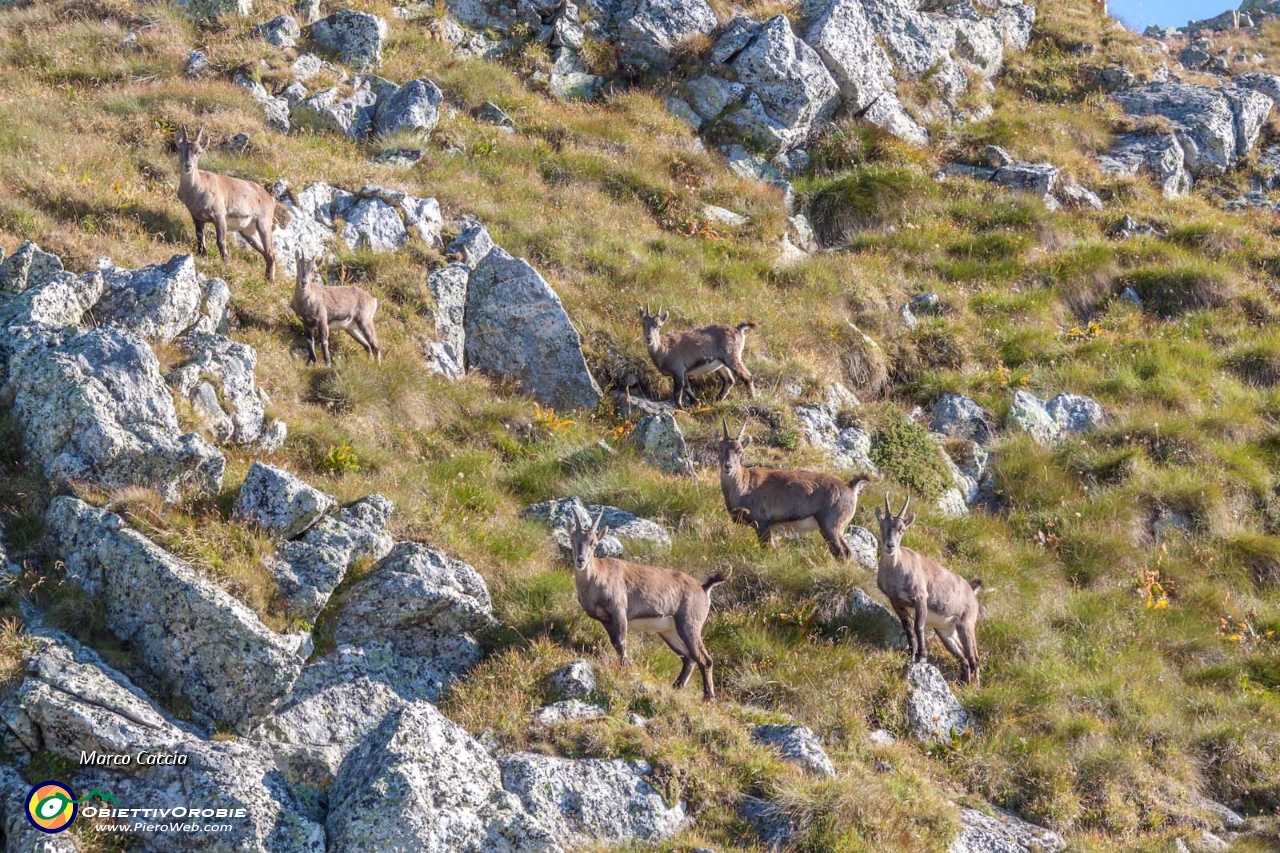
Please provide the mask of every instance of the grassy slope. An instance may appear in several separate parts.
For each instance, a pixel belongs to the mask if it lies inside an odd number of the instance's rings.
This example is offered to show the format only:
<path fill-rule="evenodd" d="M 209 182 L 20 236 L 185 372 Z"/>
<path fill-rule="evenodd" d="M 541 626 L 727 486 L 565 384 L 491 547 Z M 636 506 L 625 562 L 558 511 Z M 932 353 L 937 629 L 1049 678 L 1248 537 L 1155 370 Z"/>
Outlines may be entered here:
<path fill-rule="evenodd" d="M 832 562 L 815 536 L 764 553 L 724 516 L 713 468 L 681 481 L 655 474 L 619 441 L 628 425 L 591 413 L 566 423 L 478 377 L 453 385 L 423 375 L 419 351 L 433 327 L 424 270 L 441 259 L 417 249 L 390 257 L 348 256 L 331 272 L 378 294 L 387 363 L 371 367 L 344 338 L 335 371 L 305 369 L 285 282 L 268 288 L 255 255 L 198 264 L 231 282 L 241 338 L 259 349 L 259 380 L 291 432 L 283 462 L 346 500 L 378 490 L 396 501 L 395 533 L 428 541 L 474 564 L 489 581 L 505 630 L 490 639 L 494 654 L 446 700 L 446 711 L 476 733 L 490 728 L 505 745 L 578 755 L 647 757 L 699 818 L 674 848 L 748 840 L 732 806 L 740 792 L 770 795 L 793 806 L 808 850 L 943 849 L 955 827 L 939 806 L 948 798 L 983 797 L 1065 831 L 1082 849 L 1156 849 L 1170 833 L 1166 811 L 1195 790 L 1262 812 L 1280 803 L 1280 642 L 1280 503 L 1277 488 L 1280 340 L 1275 334 L 1270 221 L 1225 214 L 1201 198 L 1165 203 L 1144 184 L 1103 180 L 1090 162 L 1120 117 L 1082 84 L 1082 68 L 1122 59 L 1141 71 L 1156 60 L 1078 0 L 1043 4 L 1033 51 L 1012 60 L 988 122 L 947 132 L 925 153 L 843 127 L 816 146 L 818 169 L 798 187 L 832 202 L 834 229 L 863 217 L 876 227 L 851 235 L 851 250 L 774 270 L 783 217 L 777 192 L 732 178 L 650 94 L 631 93 L 594 106 L 560 104 L 527 90 L 510 68 L 451 58 L 424 24 L 394 23 L 383 74 L 393 79 L 432 76 L 453 104 L 421 165 L 405 172 L 371 165 L 363 148 L 331 137 L 281 136 L 265 131 L 257 107 L 227 81 L 184 81 L 185 51 L 201 46 L 224 72 L 264 54 L 270 83 L 291 57 L 247 38 L 248 22 L 198 29 L 165 5 L 43 3 L 0 14 L 0 246 L 32 238 L 79 270 L 101 255 L 135 266 L 191 249 L 168 133 L 180 123 L 205 123 L 217 139 L 247 130 L 255 145 L 245 157 L 212 152 L 204 166 L 267 182 L 383 183 L 440 199 L 448 215 L 478 214 L 507 250 L 530 259 L 555 286 L 586 338 L 597 371 L 645 363 L 633 311 L 642 301 L 669 306 L 676 324 L 751 318 L 762 325 L 747 354 L 763 393 L 753 408 L 742 397 L 681 420 L 695 453 L 706 459 L 719 417 L 754 418 L 754 462 L 823 465 L 797 438 L 783 385 L 798 379 L 813 396 L 862 358 L 846 319 L 882 341 L 891 392 L 848 416 L 874 428 L 945 390 L 964 391 L 1001 415 L 1016 389 L 1093 394 L 1116 416 L 1100 434 L 1053 451 L 1006 433 L 995 444 L 1003 512 L 946 522 L 924 507 L 910 544 L 997 588 L 980 629 L 985 686 L 957 690 L 982 721 L 977 738 L 926 754 L 913 746 L 871 747 L 863 736 L 874 727 L 901 729 L 901 659 L 816 618 L 832 598 L 873 578 Z M 540 529 L 517 519 L 525 503 L 566 493 L 627 507 L 675 528 L 674 551 L 656 558 L 699 574 L 730 564 L 738 572 L 707 628 L 725 701 L 715 708 L 667 689 L 676 661 L 660 644 L 642 642 L 632 672 L 615 670 L 603 631 L 579 614 L 569 573 Z M 251 456 L 232 451 L 222 498 L 170 509 L 139 492 L 101 497 L 216 576 L 279 628 L 269 583 L 252 559 L 265 544 L 222 521 Z M 1107 194 L 1107 214 L 1059 214 L 974 184 L 926 180 L 943 157 L 971 153 L 994 141 L 1026 159 L 1049 159 Z M 612 719 L 541 734 L 526 728 L 544 673 L 582 653 L 598 661 Z M 788 714 L 818 730 L 842 772 L 838 782 L 809 782 L 747 741 L 745 724 Z M 43 492 L 10 455 L 2 493 L 11 551 L 33 557 Z M 1169 237 L 1110 242 L 1102 231 L 1121 211 L 1164 223 Z M 913 293 L 939 292 L 946 310 L 907 333 L 893 310 Z M 715 233 L 696 214 L 708 202 L 748 212 L 753 222 L 742 234 Z M 468 117 L 487 98 L 511 112 L 522 133 L 507 137 Z M 64 590 L 51 595 L 63 619 L 93 631 L 96 609 Z M 1152 540 L 1150 518 L 1165 509 L 1191 517 L 1196 533 Z M 1127 282 L 1169 317 L 1143 315 L 1112 297 Z M 925 463 L 907 453 L 886 468 L 910 483 Z M 1168 607 L 1146 606 L 1152 571 L 1169 595 Z M 646 731 L 625 724 L 628 709 L 654 718 Z M 260 3 L 254 22 L 286 10 L 279 1 Z M 516 61 L 525 70 L 546 61 L 531 51 Z M 613 457 L 594 448 L 603 437 L 622 450 Z M 140 53 L 117 47 L 134 29 Z M 870 769 L 878 758 L 897 768 L 887 776 Z"/>

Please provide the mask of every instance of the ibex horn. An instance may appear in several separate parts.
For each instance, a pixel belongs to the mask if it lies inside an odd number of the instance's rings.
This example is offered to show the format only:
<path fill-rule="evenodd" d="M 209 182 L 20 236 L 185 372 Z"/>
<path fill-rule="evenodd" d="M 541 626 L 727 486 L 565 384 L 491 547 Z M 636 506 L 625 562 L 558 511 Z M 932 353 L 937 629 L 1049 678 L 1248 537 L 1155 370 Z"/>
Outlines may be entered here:
<path fill-rule="evenodd" d="M 201 144 L 203 140 L 204 128 L 202 124 L 198 130 L 197 136 L 195 141 L 197 145 Z"/>
<path fill-rule="evenodd" d="M 593 525 L 591 529 L 591 533 L 595 534 L 598 530 L 602 521 L 604 513 L 604 510 L 602 509 L 597 516 Z"/>
<path fill-rule="evenodd" d="M 888 492 L 884 496 L 885 508 L 885 512 L 887 516 L 891 516 L 892 514 L 890 499 L 890 496 Z"/>
<path fill-rule="evenodd" d="M 908 509 L 910 502 L 910 495 L 908 491 L 902 510 L 897 516 L 900 520 L 904 517 Z"/>
<path fill-rule="evenodd" d="M 730 436 L 726 418 L 722 416 L 723 437 L 727 441 Z"/>
<path fill-rule="evenodd" d="M 744 422 L 737 436 L 736 440 L 741 441 L 745 433 L 747 426 L 747 421 Z"/>

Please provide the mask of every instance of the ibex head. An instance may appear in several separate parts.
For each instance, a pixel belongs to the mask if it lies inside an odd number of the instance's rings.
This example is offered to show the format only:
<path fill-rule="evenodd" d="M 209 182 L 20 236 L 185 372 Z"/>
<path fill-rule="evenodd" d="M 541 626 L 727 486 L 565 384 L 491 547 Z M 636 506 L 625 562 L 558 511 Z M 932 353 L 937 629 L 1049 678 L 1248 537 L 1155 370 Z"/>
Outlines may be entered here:
<path fill-rule="evenodd" d="M 653 312 L 647 305 L 640 308 L 638 313 L 644 332 L 645 339 L 647 340 L 652 336 L 656 336 L 659 331 L 669 318 L 669 312 L 663 311 Z"/>
<path fill-rule="evenodd" d="M 317 265 L 315 258 L 308 258 L 300 248 L 295 254 L 297 285 L 300 287 L 306 287 L 316 275 Z"/>
<path fill-rule="evenodd" d="M 574 512 L 574 525 L 570 536 L 574 566 L 576 571 L 586 571 L 595 555 L 596 548 L 602 536 L 600 528 L 604 513 L 602 509 L 590 527 L 585 526 L 578 514 Z"/>
<path fill-rule="evenodd" d="M 187 128 L 183 125 L 175 142 L 182 171 L 186 173 L 194 173 L 198 166 L 199 159 L 207 149 L 207 143 L 204 137 L 204 127 L 200 127 L 194 140 L 190 138 Z"/>
<path fill-rule="evenodd" d="M 885 494 L 885 505 L 883 513 L 878 507 L 875 511 L 875 516 L 880 526 L 881 535 L 880 544 L 883 551 L 891 557 L 901 545 L 905 531 L 916 521 L 916 514 L 906 515 L 910 502 L 909 493 L 901 510 L 896 516 L 892 513 L 889 494 Z"/>
<path fill-rule="evenodd" d="M 744 433 L 747 425 L 745 421 L 736 436 L 732 438 L 726 419 L 722 418 L 722 435 L 718 443 L 718 447 L 723 473 L 732 475 L 735 467 L 743 465 L 745 454 L 745 448 L 751 445 L 751 438 Z"/>

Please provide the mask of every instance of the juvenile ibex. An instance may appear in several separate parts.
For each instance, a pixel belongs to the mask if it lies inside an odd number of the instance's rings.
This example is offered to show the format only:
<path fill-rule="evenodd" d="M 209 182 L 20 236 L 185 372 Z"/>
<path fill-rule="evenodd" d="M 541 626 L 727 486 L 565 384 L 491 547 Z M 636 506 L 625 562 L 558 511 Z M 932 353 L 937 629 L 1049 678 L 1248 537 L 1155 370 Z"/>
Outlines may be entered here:
<path fill-rule="evenodd" d="M 980 613 L 977 592 L 983 585 L 980 580 L 967 581 L 936 562 L 900 544 L 905 532 L 915 521 L 915 513 L 905 516 L 910 502 L 909 494 L 898 516 L 892 514 L 889 497 L 886 493 L 884 512 L 875 511 L 881 534 L 878 561 L 877 585 L 888 598 L 908 637 L 910 655 L 915 662 L 927 661 L 925 630 L 930 626 L 951 654 L 961 662 L 964 681 L 979 684 L 980 668 L 976 636 L 976 624 Z"/>
<path fill-rule="evenodd" d="M 700 670 L 705 700 L 714 701 L 713 662 L 703 643 L 701 634 L 710 609 L 710 590 L 730 579 L 732 572 L 718 573 L 701 583 L 686 573 L 596 555 L 603 511 L 589 528 L 576 515 L 571 540 L 578 600 L 588 616 L 602 623 L 624 666 L 629 666 L 626 645 L 628 632 L 657 633 L 682 660 L 682 668 L 674 684 L 677 689 L 685 687 L 695 663 Z"/>
<path fill-rule="evenodd" d="M 668 312 L 651 313 L 647 308 L 640 308 L 639 315 L 643 326 L 645 343 L 652 360 L 660 372 L 673 378 L 673 401 L 680 407 L 687 395 L 691 401 L 697 402 L 689 386 L 689 379 L 717 372 L 722 384 L 719 400 L 725 398 L 737 379 L 745 384 L 751 396 L 755 396 L 754 379 L 742 360 L 747 330 L 757 328 L 755 323 L 746 322 L 733 326 L 718 324 L 695 330 L 660 335 L 660 330 L 669 318 Z"/>
<path fill-rule="evenodd" d="M 749 436 L 744 439 L 745 423 L 735 439 L 730 436 L 727 421 L 722 419 L 723 435 L 719 443 L 722 490 L 726 507 L 734 521 L 753 526 L 762 545 L 771 545 L 773 530 L 805 531 L 820 530 L 835 558 L 847 562 L 853 559 L 852 549 L 844 538 L 844 532 L 855 516 L 860 493 L 871 478 L 861 474 L 846 483 L 836 476 L 814 471 L 747 468 L 744 463 L 744 450 L 750 443 Z"/>
<path fill-rule="evenodd" d="M 315 260 L 306 258 L 301 251 L 296 255 L 297 267 L 297 279 L 291 307 L 303 323 L 308 335 L 309 365 L 316 362 L 315 338 L 319 332 L 325 364 L 332 366 L 329 342 L 330 330 L 344 330 L 368 351 L 369 355 L 381 364 L 381 352 L 373 321 L 378 305 L 377 299 L 356 286 L 326 286 L 321 283 Z"/>
<path fill-rule="evenodd" d="M 176 142 L 180 163 L 179 198 L 187 208 L 194 222 L 197 240 L 197 251 L 202 256 L 206 256 L 205 225 L 214 224 L 217 247 L 224 264 L 228 259 L 226 243 L 228 231 L 237 232 L 266 260 L 266 277 L 269 282 L 275 282 L 275 253 L 273 239 L 273 224 L 277 215 L 281 216 L 281 224 L 287 225 L 291 216 L 284 207 L 280 207 L 268 191 L 256 183 L 198 169 L 198 161 L 207 149 L 202 126 L 192 141 L 184 125 Z"/>

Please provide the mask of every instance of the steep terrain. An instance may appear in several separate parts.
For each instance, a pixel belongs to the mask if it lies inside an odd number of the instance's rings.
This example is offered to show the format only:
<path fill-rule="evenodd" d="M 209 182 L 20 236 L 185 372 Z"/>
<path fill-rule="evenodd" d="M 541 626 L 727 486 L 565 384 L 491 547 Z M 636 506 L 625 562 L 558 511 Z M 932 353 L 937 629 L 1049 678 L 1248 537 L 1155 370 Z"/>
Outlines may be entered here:
<path fill-rule="evenodd" d="M 86 818 L 55 839 L 69 850 L 654 849 L 949 850 L 1280 849 L 1280 355 L 1276 205 L 1280 202 L 1280 20 L 1263 5 L 1185 32 L 1128 33 L 1094 2 L 710 2 L 359 2 L 54 0 L 0 5 L 0 609 L 0 836 L 7 851 L 40 849 L 22 814 L 28 784 L 56 778 L 141 803 L 176 795 L 233 800 L 251 812 L 230 837 L 190 839 L 97 831 Z M 604 630 L 580 611 L 564 546 L 571 517 L 608 506 L 606 546 L 701 577 L 732 567 L 705 629 L 722 701 L 669 689 L 680 662 L 656 639 L 632 639 L 632 668 L 619 669 Z M 983 582 L 982 686 L 959 685 L 960 667 L 934 642 L 931 668 L 905 666 L 901 634 L 875 585 L 872 508 L 910 493 L 919 518 L 906 543 Z M 750 463 L 877 474 L 849 533 L 856 560 L 839 565 L 812 533 L 764 549 L 724 512 L 715 447 L 723 419 L 751 433 Z M 214 140 L 201 167 L 261 182 L 292 215 L 276 232 L 282 274 L 273 285 L 249 248 L 192 260 L 193 226 L 178 199 L 174 134 L 184 125 Z M 671 388 L 649 363 L 636 314 L 642 304 L 670 311 L 669 328 L 754 321 L 745 353 L 758 390 L 674 413 L 653 403 Z M 378 298 L 382 365 L 335 332 L 335 367 L 308 367 L 301 325 L 288 309 L 295 251 L 324 256 L 327 282 L 360 285 Z M 78 766 L 80 750 L 184 753 L 188 768 L 128 773 Z"/>

